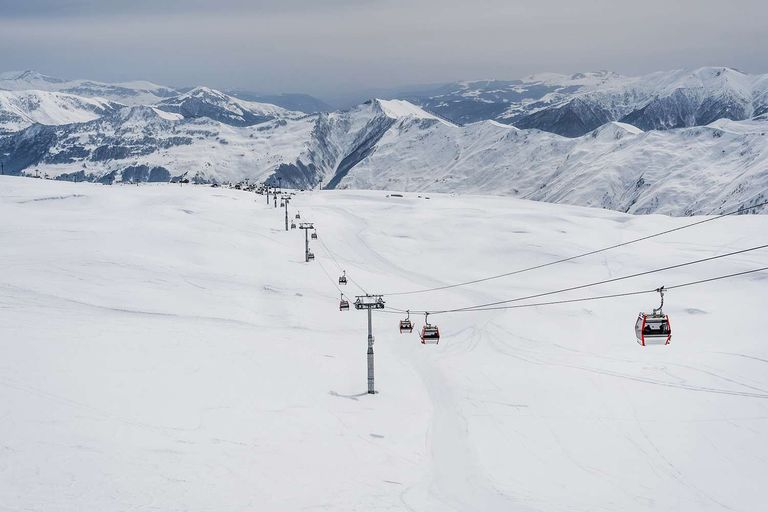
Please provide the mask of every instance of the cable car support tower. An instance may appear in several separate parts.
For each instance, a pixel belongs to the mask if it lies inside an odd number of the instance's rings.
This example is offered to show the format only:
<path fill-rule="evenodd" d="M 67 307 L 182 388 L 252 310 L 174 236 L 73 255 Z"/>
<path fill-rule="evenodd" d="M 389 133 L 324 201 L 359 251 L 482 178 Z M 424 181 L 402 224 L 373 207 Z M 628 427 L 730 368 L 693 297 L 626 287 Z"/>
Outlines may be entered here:
<path fill-rule="evenodd" d="M 374 352 L 373 347 L 374 341 L 374 337 L 372 333 L 372 309 L 382 309 L 386 306 L 382 295 L 371 295 L 367 294 L 362 296 L 357 296 L 354 305 L 357 310 L 367 309 L 368 321 L 368 334 L 367 341 L 368 345 L 367 354 L 367 366 L 368 394 L 375 394 L 374 379 Z"/>
<path fill-rule="evenodd" d="M 309 222 L 301 222 L 298 228 L 304 230 L 305 234 L 305 262 L 309 262 L 311 258 L 314 259 L 314 255 L 310 252 L 309 247 L 309 231 L 314 229 L 313 223 Z"/>
<path fill-rule="evenodd" d="M 284 196 L 283 195 L 282 200 L 284 202 L 285 212 L 285 231 L 289 231 L 288 207 L 290 196 Z"/>

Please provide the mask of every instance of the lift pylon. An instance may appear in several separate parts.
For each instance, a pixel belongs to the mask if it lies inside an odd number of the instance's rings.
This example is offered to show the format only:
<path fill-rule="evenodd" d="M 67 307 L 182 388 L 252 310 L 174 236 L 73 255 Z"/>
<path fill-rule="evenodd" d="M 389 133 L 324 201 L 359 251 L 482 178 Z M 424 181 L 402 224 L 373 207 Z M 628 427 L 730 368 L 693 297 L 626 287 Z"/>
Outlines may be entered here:
<path fill-rule="evenodd" d="M 368 314 L 368 336 L 367 340 L 368 346 L 367 352 L 368 390 L 368 394 L 375 394 L 374 377 L 374 352 L 373 347 L 374 341 L 374 337 L 372 333 L 372 310 L 377 309 L 382 309 L 386 306 L 382 295 L 371 295 L 367 294 L 362 296 L 356 296 L 354 303 L 355 309 L 360 310 L 366 309 Z"/>
<path fill-rule="evenodd" d="M 309 231 L 314 229 L 313 223 L 309 222 L 301 222 L 298 228 L 304 230 L 305 234 L 305 262 L 309 262 L 310 260 L 314 259 L 314 255 L 310 252 L 309 247 Z"/>

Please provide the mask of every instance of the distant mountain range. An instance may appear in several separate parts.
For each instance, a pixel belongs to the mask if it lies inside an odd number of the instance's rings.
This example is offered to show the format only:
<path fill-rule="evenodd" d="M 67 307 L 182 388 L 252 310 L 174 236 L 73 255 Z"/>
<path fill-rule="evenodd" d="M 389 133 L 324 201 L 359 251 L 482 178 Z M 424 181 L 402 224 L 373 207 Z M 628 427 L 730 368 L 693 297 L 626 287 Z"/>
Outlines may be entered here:
<path fill-rule="evenodd" d="M 154 104 L 162 99 L 178 95 L 178 90 L 144 81 L 138 81 L 112 84 L 86 80 L 66 80 L 52 77 L 33 71 L 0 73 L 0 90 L 9 90 L 13 91 L 26 90 L 35 90 L 67 93 L 80 96 L 101 98 L 129 105 Z"/>
<path fill-rule="evenodd" d="M 401 96 L 456 123 L 463 124 L 491 119 L 520 128 L 534 128 L 570 137 L 581 136 L 608 122 L 617 121 L 632 124 L 644 130 L 657 130 L 705 125 L 722 118 L 734 120 L 763 119 L 768 115 L 768 75 L 749 75 L 730 68 L 711 67 L 688 71 L 659 72 L 637 77 L 627 77 L 609 72 L 581 73 L 570 75 L 546 74 L 534 75 L 521 80 L 460 82 L 441 86 L 435 89 Z"/>
<path fill-rule="evenodd" d="M 145 81 L 137 81 L 112 84 L 87 80 L 68 80 L 52 77 L 30 70 L 19 72 L 8 72 L 0 73 L 0 90 L 17 91 L 35 90 L 67 93 L 84 97 L 106 99 L 129 106 L 142 105 L 153 105 L 165 99 L 175 97 L 188 92 L 196 88 L 175 88 L 159 85 Z M 268 103 L 289 110 L 311 113 L 334 110 L 330 106 L 318 99 L 306 94 L 282 94 L 262 95 L 248 91 L 235 90 L 226 92 L 230 96 L 247 101 L 259 103 Z"/>
<path fill-rule="evenodd" d="M 202 87 L 182 92 L 147 82 L 108 84 L 82 80 L 65 81 L 30 72 L 0 74 L 0 155 L 6 172 L 111 183 L 125 181 L 167 181 L 185 177 L 199 182 L 258 181 L 282 182 L 283 186 L 506 194 L 538 200 L 600 207 L 638 213 L 658 212 L 679 215 L 717 212 L 768 200 L 768 100 L 766 75 L 747 75 L 728 68 L 705 68 L 689 72 L 679 71 L 629 78 L 603 72 L 574 75 L 539 75 L 518 81 L 464 82 L 419 92 L 419 98 L 371 100 L 348 110 L 309 113 Z"/>

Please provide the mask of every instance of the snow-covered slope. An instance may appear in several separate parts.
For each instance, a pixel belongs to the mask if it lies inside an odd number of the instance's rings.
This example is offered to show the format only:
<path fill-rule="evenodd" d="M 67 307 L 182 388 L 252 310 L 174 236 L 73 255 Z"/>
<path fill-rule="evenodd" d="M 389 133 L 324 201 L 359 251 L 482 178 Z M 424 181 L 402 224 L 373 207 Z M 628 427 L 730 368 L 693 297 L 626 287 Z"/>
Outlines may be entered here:
<path fill-rule="evenodd" d="M 162 168 L 155 177 L 184 175 L 202 181 L 236 181 L 247 179 L 258 181 L 280 177 L 286 186 L 311 187 L 334 180 L 338 181 L 374 148 L 382 135 L 399 120 L 417 126 L 452 125 L 406 102 L 372 100 L 349 111 L 308 116 L 299 115 L 275 107 L 264 112 L 282 116 L 253 126 L 239 126 L 237 120 L 230 117 L 223 122 L 212 119 L 213 114 L 200 117 L 165 111 L 166 105 L 155 107 L 129 107 L 87 123 L 56 127 L 35 126 L 0 140 L 0 151 L 7 153 L 6 168 L 11 172 L 37 173 L 66 179 L 97 180 L 107 183 L 136 178 L 133 169 L 141 168 L 145 180 L 149 169 Z M 221 118 L 236 111 L 222 107 L 217 115 Z M 122 177 L 124 169 L 129 169 L 126 178 Z"/>
<path fill-rule="evenodd" d="M 204 118 L 184 119 L 182 115 L 150 107 L 126 107 L 113 113 L 86 123 L 62 126 L 33 126 L 19 133 L 0 139 L 0 152 L 9 154 L 5 164 L 10 173 L 23 168 L 26 174 L 44 174 L 62 179 L 88 180 L 109 183 L 116 181 L 163 181 L 182 176 L 201 181 L 264 179 L 282 163 L 295 161 L 312 131 L 312 120 L 281 119 L 249 127 L 238 127 Z"/>
<path fill-rule="evenodd" d="M 643 106 L 624 116 L 624 120 L 643 129 L 664 129 L 691 126 L 705 125 L 722 118 L 737 120 L 749 119 L 765 108 L 764 99 L 765 92 L 764 75 L 750 76 L 729 68 L 701 68 L 691 73 L 681 72 L 675 75 L 665 77 L 657 82 L 653 94 L 653 99 Z"/>
<path fill-rule="evenodd" d="M 324 185 L 333 189 L 357 165 L 373 152 L 382 138 L 394 127 L 403 123 L 416 126 L 427 127 L 436 124 L 447 126 L 454 126 L 447 122 L 406 101 L 373 99 L 347 111 L 318 115 L 308 148 L 297 161 L 295 166 L 282 166 L 274 176 L 286 179 L 286 183 L 295 183 L 302 186 Z M 313 171 L 303 181 L 295 179 L 297 169 Z"/>
<path fill-rule="evenodd" d="M 55 125 L 87 122 L 114 111 L 122 106 L 114 102 L 93 98 L 86 98 L 74 95 L 42 91 L 6 91 L 0 90 L 0 134 L 12 132 L 21 130 L 35 123 L 50 125 Z"/>
<path fill-rule="evenodd" d="M 237 89 L 225 91 L 226 93 L 239 99 L 261 103 L 266 103 L 276 105 L 291 111 L 296 111 L 308 114 L 320 112 L 329 112 L 335 110 L 330 105 L 319 99 L 310 95 L 297 93 L 263 94 Z"/>
<path fill-rule="evenodd" d="M 120 510 L 252 511 L 256 510 L 564 512 L 614 511 L 749 512 L 763 509 L 767 460 L 768 348 L 764 341 L 764 305 L 768 299 L 765 273 L 669 291 L 664 305 L 674 331 L 670 346 L 641 348 L 633 339 L 636 312 L 658 306 L 655 294 L 545 307 L 430 316 L 443 333 L 438 346 L 421 346 L 416 335 L 397 332 L 398 315 L 373 313 L 377 395 L 366 395 L 366 321 L 364 312 L 338 312 L 337 264 L 370 292 L 397 292 L 444 285 L 531 266 L 687 224 L 693 220 L 643 216 L 494 197 L 387 198 L 383 192 L 326 191 L 298 194 L 290 207 L 318 227 L 314 263 L 302 263 L 303 233 L 282 230 L 283 211 L 265 206 L 263 197 L 219 188 L 165 185 L 110 187 L 0 176 L 1 241 L 0 271 L 0 503 L 9 510 L 49 511 Z M 385 297 L 389 307 L 442 309 L 560 289 L 767 243 L 768 216 L 729 217 L 628 247 L 522 275 L 429 294 Z M 556 296 L 569 298 L 672 285 L 766 266 L 765 250 Z M 351 281 L 346 294 L 360 293 Z M 411 316 L 418 329 L 424 317 Z"/>
<path fill-rule="evenodd" d="M 180 114 L 185 118 L 207 118 L 227 124 L 238 126 L 249 126 L 280 117 L 300 117 L 303 113 L 291 112 L 275 105 L 241 100 L 207 87 L 198 87 L 185 93 L 162 101 L 156 105 L 158 109 Z"/>
<path fill-rule="evenodd" d="M 458 127 L 434 124 L 427 127 L 401 124 L 390 130 L 373 151 L 337 184 L 337 188 L 375 188 L 401 190 L 507 194 L 542 201 L 592 206 L 636 213 L 663 213 L 678 215 L 724 211 L 763 202 L 768 198 L 768 126 L 760 122 L 730 122 L 718 122 L 712 126 L 663 131 L 643 132 L 630 125 L 610 123 L 580 138 L 568 138 L 534 130 L 519 130 L 487 122 Z"/>
<path fill-rule="evenodd" d="M 145 81 L 137 81 L 118 83 L 106 83 L 88 80 L 66 80 L 49 76 L 33 71 L 28 70 L 20 72 L 6 72 L 0 73 L 0 89 L 11 90 L 40 90 L 62 92 L 88 97 L 103 98 L 128 105 L 147 105 L 154 104 L 165 98 L 179 94 L 174 89 Z"/>

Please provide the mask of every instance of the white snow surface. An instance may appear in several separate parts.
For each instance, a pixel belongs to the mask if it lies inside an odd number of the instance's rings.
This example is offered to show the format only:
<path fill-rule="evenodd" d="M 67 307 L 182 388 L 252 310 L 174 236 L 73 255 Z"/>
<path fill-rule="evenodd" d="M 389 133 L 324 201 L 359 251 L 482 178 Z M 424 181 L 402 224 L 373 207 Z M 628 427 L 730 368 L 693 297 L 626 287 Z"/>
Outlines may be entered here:
<path fill-rule="evenodd" d="M 154 112 L 161 118 L 168 121 L 180 121 L 184 119 L 184 115 L 177 113 L 164 111 L 155 107 L 151 107 L 152 111 Z"/>
<path fill-rule="evenodd" d="M 249 511 L 257 510 L 580 511 L 755 511 L 764 508 L 764 476 L 768 470 L 768 353 L 764 332 L 768 274 L 756 274 L 668 292 L 665 305 L 674 332 L 670 346 L 639 347 L 632 329 L 637 312 L 657 306 L 655 295 L 513 310 L 433 316 L 443 335 L 439 346 L 422 346 L 416 336 L 397 333 L 398 315 L 374 313 L 377 395 L 365 395 L 366 318 L 362 311 L 339 312 L 335 280 L 342 267 L 353 281 L 343 290 L 350 298 L 361 291 L 389 293 L 438 286 L 528 267 L 685 224 L 695 219 L 646 216 L 488 196 L 389 197 L 382 191 L 328 191 L 297 194 L 289 209 L 317 225 L 316 262 L 303 263 L 303 232 L 283 230 L 283 211 L 266 205 L 264 197 L 228 189 L 177 185 L 105 186 L 0 176 L 0 457 L 0 502 L 4 509 L 38 511 L 128 510 Z M 766 217 L 738 215 L 598 255 L 504 279 L 422 295 L 386 295 L 389 307 L 434 310 L 545 292 L 719 254 L 766 243 Z M 666 286 L 766 266 L 765 250 L 552 297 L 560 299 Z"/>
<path fill-rule="evenodd" d="M 234 116 L 241 116 L 246 112 L 250 112 L 256 115 L 280 117 L 285 117 L 289 116 L 300 117 L 306 114 L 289 111 L 283 108 L 272 104 L 242 100 L 226 94 L 220 91 L 206 87 L 201 86 L 193 89 L 183 94 L 169 98 L 159 103 L 159 105 L 178 106 L 183 104 L 191 99 L 199 100 L 207 105 L 218 107 Z"/>
<path fill-rule="evenodd" d="M 384 189 L 408 191 L 504 194 L 543 201 L 606 208 L 635 213 L 662 213 L 676 215 L 729 211 L 768 200 L 768 132 L 764 123 L 751 121 L 717 123 L 712 126 L 645 132 L 624 123 L 610 122 L 579 138 L 568 138 L 536 130 L 511 130 L 490 122 L 480 122 L 461 127 L 432 124 L 403 122 L 389 129 L 376 146 L 376 150 L 352 169 L 336 188 Z"/>
<path fill-rule="evenodd" d="M 17 72 L 13 71 L 0 73 L 0 89 L 11 90 L 42 90 L 56 92 L 63 92 L 88 97 L 104 98 L 128 105 L 147 105 L 154 104 L 167 97 L 177 94 L 174 89 L 146 81 L 134 81 L 119 83 L 107 83 L 83 79 L 69 80 L 52 77 L 30 70 Z"/>
<path fill-rule="evenodd" d="M 113 102 L 97 98 L 89 98 L 68 94 L 35 90 L 15 91 L 8 91 L 0 90 L 0 133 L 17 131 L 36 123 L 48 125 L 56 125 L 87 122 L 100 117 L 105 113 L 121 106 Z"/>

